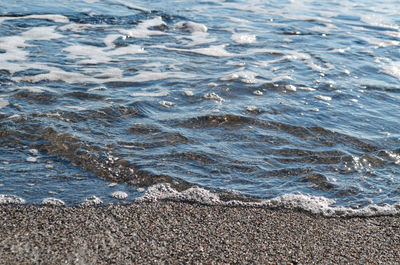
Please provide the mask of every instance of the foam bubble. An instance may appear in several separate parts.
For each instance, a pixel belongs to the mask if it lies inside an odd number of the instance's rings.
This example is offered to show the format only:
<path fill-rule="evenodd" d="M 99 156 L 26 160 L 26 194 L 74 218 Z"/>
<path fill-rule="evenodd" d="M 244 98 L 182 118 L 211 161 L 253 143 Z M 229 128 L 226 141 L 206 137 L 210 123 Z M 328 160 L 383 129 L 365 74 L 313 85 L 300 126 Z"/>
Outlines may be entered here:
<path fill-rule="evenodd" d="M 42 200 L 42 204 L 46 205 L 63 206 L 65 205 L 65 202 L 59 199 L 50 197 L 48 198 L 46 198 Z"/>
<path fill-rule="evenodd" d="M 123 34 L 129 37 L 134 38 L 149 38 L 150 36 L 159 35 L 168 35 L 170 34 L 161 31 L 155 30 L 149 30 L 150 27 L 161 26 L 166 26 L 166 24 L 162 19 L 161 17 L 155 17 L 155 18 L 141 22 L 136 28 L 127 30 L 125 29 L 120 29 L 119 31 Z"/>
<path fill-rule="evenodd" d="M 159 92 L 135 92 L 130 94 L 131 96 L 136 97 L 158 97 L 167 96 L 169 93 L 166 91 L 161 91 Z"/>
<path fill-rule="evenodd" d="M 23 38 L 19 36 L 10 36 L 8 37 L 4 37 L 0 38 L 0 49 L 5 51 L 6 52 L 1 54 L 2 61 L 25 61 L 28 54 L 28 52 L 21 49 L 19 48 L 23 48 L 31 45 L 26 44 L 24 38 Z M 3 69 L 5 69 L 4 66 L 0 66 Z"/>
<path fill-rule="evenodd" d="M 160 72 L 142 71 L 138 71 L 140 72 L 136 75 L 132 77 L 126 77 L 120 80 L 121 81 L 140 82 L 144 82 L 160 80 L 168 79 L 173 78 L 180 78 L 178 79 L 185 78 L 192 78 L 196 77 L 194 75 L 181 72 Z"/>
<path fill-rule="evenodd" d="M 9 105 L 9 101 L 2 98 L 0 98 L 0 109 L 5 107 Z"/>
<path fill-rule="evenodd" d="M 239 75 L 235 73 L 231 73 L 233 74 L 230 74 L 226 76 L 220 78 L 221 81 L 233 81 L 238 79 L 239 77 Z"/>
<path fill-rule="evenodd" d="M 84 199 L 86 200 L 81 204 L 84 206 L 88 206 L 99 205 L 103 203 L 103 201 L 101 199 L 96 196 L 91 196 Z"/>
<path fill-rule="evenodd" d="M 106 63 L 112 61 L 112 56 L 132 55 L 136 54 L 145 53 L 146 51 L 141 47 L 137 45 L 130 45 L 126 47 L 123 47 L 115 49 L 109 50 L 109 48 L 104 48 L 87 45 L 72 45 L 63 49 L 63 50 L 69 53 L 68 57 L 72 59 L 83 59 L 77 63 L 80 64 L 93 64 Z M 109 39 L 105 41 L 110 41 Z M 111 45 L 110 43 L 107 44 Z"/>
<path fill-rule="evenodd" d="M 31 157 L 27 157 L 26 160 L 28 162 L 34 163 L 37 162 L 37 158 L 35 157 L 29 156 Z"/>
<path fill-rule="evenodd" d="M 256 35 L 252 34 L 238 33 L 234 33 L 231 38 L 232 38 L 232 40 L 239 44 L 245 44 L 254 43 L 256 40 Z"/>
<path fill-rule="evenodd" d="M 189 21 L 183 21 L 185 22 L 180 22 L 176 24 L 175 23 L 175 27 L 183 31 L 190 32 L 190 33 L 199 32 L 207 32 L 208 28 L 203 24 L 201 24 Z"/>
<path fill-rule="evenodd" d="M 383 65 L 383 72 L 387 74 L 396 78 L 400 79 L 400 61 L 391 61 L 391 62 L 384 64 Z"/>
<path fill-rule="evenodd" d="M 294 92 L 298 90 L 297 89 L 296 86 L 288 84 L 288 85 L 285 86 L 285 90 Z"/>
<path fill-rule="evenodd" d="M 318 95 L 316 96 L 315 97 L 315 98 L 325 101 L 330 101 L 332 98 L 329 96 Z"/>
<path fill-rule="evenodd" d="M 60 69 L 44 74 L 40 74 L 32 76 L 28 76 L 14 77 L 12 79 L 17 82 L 26 82 L 35 83 L 46 80 L 53 81 L 62 81 L 70 83 L 79 83 L 87 81 L 92 81 L 95 79 L 89 78 L 85 75 L 79 73 L 67 72 L 64 71 Z"/>
<path fill-rule="evenodd" d="M 53 21 L 57 23 L 68 23 L 69 21 L 69 19 L 65 16 L 57 14 L 37 14 L 33 15 L 29 15 L 24 17 L 26 19 L 40 19 Z"/>
<path fill-rule="evenodd" d="M 173 102 L 165 101 L 159 101 L 158 103 L 163 106 L 168 108 L 174 105 L 174 103 Z"/>
<path fill-rule="evenodd" d="M 219 102 L 223 101 L 223 98 L 221 97 L 217 94 L 213 92 L 212 93 L 208 93 L 204 95 L 204 98 L 208 100 L 212 100 L 219 101 Z"/>
<path fill-rule="evenodd" d="M 236 80 L 240 78 L 240 81 L 243 83 L 249 84 L 253 84 L 257 83 L 256 77 L 257 75 L 256 73 L 249 71 L 239 71 L 241 72 L 232 73 L 220 78 L 221 81 L 232 81 Z"/>
<path fill-rule="evenodd" d="M 176 51 L 189 52 L 207 56 L 218 57 L 228 57 L 233 56 L 235 55 L 225 50 L 226 44 L 222 44 L 224 45 L 212 45 L 208 47 L 202 48 L 190 49 L 170 48 L 166 48 L 169 50 Z"/>
<path fill-rule="evenodd" d="M 10 195 L 0 194 L 0 204 L 24 204 L 27 202 L 24 199 L 14 195 Z"/>
<path fill-rule="evenodd" d="M 157 184 L 149 187 L 142 197 L 136 199 L 137 202 L 152 202 L 165 200 L 169 200 L 187 202 L 195 202 L 208 205 L 243 206 L 271 208 L 280 208 L 302 210 L 314 214 L 322 215 L 328 217 L 342 217 L 365 216 L 395 215 L 400 214 L 400 202 L 390 205 L 385 205 L 381 206 L 373 205 L 358 209 L 354 209 L 349 207 L 338 207 L 332 206 L 335 202 L 335 200 L 319 196 L 314 196 L 302 194 L 286 194 L 275 198 L 258 201 L 248 202 L 235 200 L 227 201 L 222 201 L 218 194 L 202 188 L 195 187 L 179 192 L 173 188 L 167 183 L 163 184 Z"/>
<path fill-rule="evenodd" d="M 52 14 L 37 14 L 35 15 L 29 15 L 21 17 L 6 17 L 8 16 L 2 17 L 0 19 L 0 23 L 7 20 L 14 20 L 23 18 L 24 19 L 40 19 L 53 21 L 57 23 L 68 23 L 69 21 L 70 20 L 66 17 L 62 15 Z"/>
<path fill-rule="evenodd" d="M 54 31 L 55 27 L 56 26 L 51 26 L 47 27 L 36 27 L 22 33 L 21 36 L 26 39 L 29 40 L 48 40 L 57 39 L 62 37 L 64 36 Z"/>
<path fill-rule="evenodd" d="M 38 155 L 39 151 L 36 149 L 29 149 L 28 151 L 31 155 L 35 156 Z"/>
<path fill-rule="evenodd" d="M 166 183 L 164 184 L 157 184 L 149 187 L 142 197 L 136 199 L 136 201 L 145 202 L 152 202 L 162 200 L 188 201 L 197 202 L 205 204 L 220 204 L 221 202 L 218 195 L 209 191 L 204 189 L 195 187 L 196 188 L 190 188 L 184 191 L 179 192 L 172 188 L 170 184 Z"/>
<path fill-rule="evenodd" d="M 116 199 L 122 200 L 127 198 L 128 196 L 128 194 L 122 191 L 116 191 L 112 193 L 111 196 L 112 197 Z"/>

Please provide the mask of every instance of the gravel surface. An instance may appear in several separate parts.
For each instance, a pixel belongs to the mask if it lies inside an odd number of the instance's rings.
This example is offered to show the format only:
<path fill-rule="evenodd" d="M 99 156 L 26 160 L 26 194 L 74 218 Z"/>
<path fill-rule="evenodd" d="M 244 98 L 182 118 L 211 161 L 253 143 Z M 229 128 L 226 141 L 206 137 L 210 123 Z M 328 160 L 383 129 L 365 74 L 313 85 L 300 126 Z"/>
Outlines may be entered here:
<path fill-rule="evenodd" d="M 33 206 L 0 206 L 0 264 L 273 264 L 400 264 L 400 217 L 348 218 L 325 218 L 288 210 L 274 210 L 245 207 L 207 206 L 196 204 L 169 202 L 158 202 L 127 205 L 109 205 L 97 207 Z"/>

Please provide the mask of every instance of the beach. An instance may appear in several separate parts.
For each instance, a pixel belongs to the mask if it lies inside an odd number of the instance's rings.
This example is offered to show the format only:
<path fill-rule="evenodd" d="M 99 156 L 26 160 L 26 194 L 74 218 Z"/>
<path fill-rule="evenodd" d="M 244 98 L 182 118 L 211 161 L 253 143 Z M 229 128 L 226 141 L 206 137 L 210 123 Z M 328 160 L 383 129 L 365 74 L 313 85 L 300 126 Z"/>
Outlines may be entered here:
<path fill-rule="evenodd" d="M 400 218 L 396 216 L 386 216 L 363 218 L 327 218 L 293 210 L 250 207 L 214 206 L 180 202 L 154 202 L 123 205 L 114 204 L 94 207 L 79 207 L 24 205 L 0 205 L 0 264 L 7 264 L 398 264 L 400 257 Z"/>

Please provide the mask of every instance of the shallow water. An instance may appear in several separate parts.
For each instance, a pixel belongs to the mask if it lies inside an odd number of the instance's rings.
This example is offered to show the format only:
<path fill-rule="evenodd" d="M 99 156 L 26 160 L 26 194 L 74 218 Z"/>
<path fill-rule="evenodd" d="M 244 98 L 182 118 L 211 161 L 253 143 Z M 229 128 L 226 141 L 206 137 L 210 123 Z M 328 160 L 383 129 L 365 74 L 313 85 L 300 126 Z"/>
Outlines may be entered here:
<path fill-rule="evenodd" d="M 399 7 L 391 1 L 267 1 L 123 1 L 42 1 L 37 4 L 19 2 L 11 3 L 0 0 L 0 170 L 0 194 L 16 195 L 36 204 L 46 197 L 55 197 L 69 204 L 77 204 L 89 196 L 97 196 L 105 203 L 118 201 L 109 195 L 118 190 L 128 193 L 128 201 L 142 195 L 146 188 L 158 183 L 168 183 L 178 191 L 197 186 L 218 191 L 269 199 L 293 193 L 334 199 L 336 206 L 362 207 L 373 204 L 394 204 L 400 201 L 400 106 L 400 32 Z"/>

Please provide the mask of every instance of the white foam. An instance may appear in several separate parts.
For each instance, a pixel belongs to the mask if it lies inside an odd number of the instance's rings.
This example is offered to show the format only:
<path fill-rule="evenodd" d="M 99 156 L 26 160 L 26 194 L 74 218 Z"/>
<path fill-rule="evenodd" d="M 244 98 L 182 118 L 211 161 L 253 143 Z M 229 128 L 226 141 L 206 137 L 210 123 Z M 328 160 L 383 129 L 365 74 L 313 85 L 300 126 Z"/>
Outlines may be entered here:
<path fill-rule="evenodd" d="M 191 49 L 171 48 L 165 48 L 172 51 L 178 51 L 194 53 L 207 56 L 218 57 L 230 57 L 235 55 L 225 50 L 226 44 L 222 45 L 212 45 L 208 47 L 202 48 Z"/>
<path fill-rule="evenodd" d="M 165 200 L 197 202 L 202 204 L 211 205 L 240 206 L 260 207 L 269 208 L 280 208 L 302 210 L 313 214 L 317 214 L 329 217 L 377 216 L 386 215 L 395 215 L 400 214 L 400 202 L 390 205 L 385 205 L 381 206 L 373 205 L 358 209 L 354 209 L 349 207 L 338 207 L 332 206 L 335 202 L 335 200 L 319 196 L 314 196 L 302 194 L 286 194 L 275 198 L 262 200 L 257 202 L 246 202 L 234 200 L 228 201 L 222 201 L 218 194 L 202 188 L 196 187 L 180 192 L 172 188 L 170 184 L 157 184 L 148 188 L 144 195 L 135 200 L 138 202 L 152 202 Z"/>
<path fill-rule="evenodd" d="M 288 85 L 285 86 L 285 90 L 294 92 L 298 90 L 297 89 L 296 86 L 288 84 Z"/>
<path fill-rule="evenodd" d="M 116 199 L 122 200 L 127 198 L 128 196 L 128 194 L 122 191 L 116 191 L 112 193 L 111 196 L 112 197 Z"/>
<path fill-rule="evenodd" d="M 119 30 L 120 32 L 128 37 L 141 39 L 142 38 L 149 38 L 150 36 L 165 35 L 169 35 L 169 33 L 167 33 L 157 30 L 149 30 L 150 27 L 161 26 L 166 26 L 166 23 L 162 20 L 163 19 L 159 16 L 152 19 L 141 22 L 136 28 L 127 30 L 128 29 L 121 29 Z"/>
<path fill-rule="evenodd" d="M 121 81 L 134 82 L 144 82 L 162 80 L 174 78 L 181 79 L 190 78 L 194 78 L 195 76 L 194 75 L 181 72 L 156 72 L 144 71 L 140 71 L 137 75 L 129 77 L 125 77 L 120 80 Z"/>
<path fill-rule="evenodd" d="M 103 41 L 105 45 L 109 48 L 111 48 L 115 47 L 115 46 L 113 42 L 120 37 L 122 36 L 119 34 L 110 34 L 106 36 Z"/>
<path fill-rule="evenodd" d="M 39 151 L 36 149 L 29 149 L 28 151 L 31 155 L 35 156 L 38 155 Z"/>
<path fill-rule="evenodd" d="M 17 87 L 20 89 L 26 90 L 30 92 L 39 93 L 41 93 L 45 91 L 53 92 L 57 92 L 56 91 L 50 88 L 37 86 L 23 86 L 21 87 Z"/>
<path fill-rule="evenodd" d="M 170 94 L 166 91 L 161 91 L 159 92 L 135 92 L 130 94 L 131 96 L 136 97 L 160 97 L 169 95 Z"/>
<path fill-rule="evenodd" d="M 239 75 L 235 73 L 232 73 L 220 78 L 220 81 L 233 81 L 238 79 L 239 77 Z"/>
<path fill-rule="evenodd" d="M 256 42 L 256 35 L 252 34 L 240 33 L 234 33 L 231 38 L 232 38 L 232 40 L 239 44 L 247 44 Z"/>
<path fill-rule="evenodd" d="M 169 101 L 159 101 L 158 103 L 163 106 L 168 108 L 174 105 L 174 103 Z"/>
<path fill-rule="evenodd" d="M 183 45 L 192 46 L 200 45 L 205 44 L 211 43 L 216 41 L 218 39 L 214 38 L 209 38 L 209 34 L 205 32 L 194 32 L 190 35 L 176 36 L 175 38 L 179 40 L 181 40 Z M 187 39 L 191 40 L 189 41 L 185 40 Z"/>
<path fill-rule="evenodd" d="M 111 49 L 98 47 L 87 45 L 72 45 L 63 49 L 63 50 L 69 53 L 68 57 L 72 59 L 83 59 L 80 61 L 78 61 L 78 64 L 92 64 L 107 63 L 113 60 L 112 56 L 132 55 L 136 54 L 145 53 L 146 51 L 141 47 L 137 45 L 130 45 L 126 47 L 123 47 L 115 49 Z M 105 41 L 110 41 L 109 39 Z"/>
<path fill-rule="evenodd" d="M 223 98 L 221 97 L 217 94 L 213 92 L 212 93 L 208 93 L 204 95 L 204 98 L 208 100 L 212 100 L 219 101 L 219 102 L 223 101 Z"/>
<path fill-rule="evenodd" d="M 53 21 L 57 23 L 68 23 L 69 21 L 70 20 L 66 17 L 62 15 L 52 14 L 39 14 L 35 15 L 29 15 L 21 17 L 6 17 L 8 16 L 2 17 L 0 19 L 0 23 L 7 20 L 25 19 L 40 19 L 49 20 Z"/>
<path fill-rule="evenodd" d="M 27 40 L 49 40 L 61 38 L 64 36 L 56 32 L 55 31 L 55 26 L 49 26 L 47 27 L 36 27 L 22 33 L 21 36 Z"/>
<path fill-rule="evenodd" d="M 144 8 L 140 6 L 134 5 L 131 3 L 127 1 L 123 0 L 114 0 L 114 2 L 117 2 L 131 9 L 145 11 L 145 12 L 149 12 L 152 10 L 145 8 Z"/>
<path fill-rule="evenodd" d="M 95 81 L 95 79 L 94 78 L 90 78 L 85 75 L 79 73 L 67 72 L 64 71 L 60 69 L 59 70 L 55 70 L 49 73 L 44 74 L 40 74 L 32 76 L 28 76 L 14 77 L 11 79 L 17 82 L 26 82 L 35 83 L 46 80 L 53 81 L 63 81 L 69 83 L 77 83 Z"/>
<path fill-rule="evenodd" d="M 257 74 L 253 72 L 249 71 L 238 71 L 240 72 L 231 73 L 225 76 L 220 78 L 221 81 L 234 81 L 240 78 L 240 81 L 243 83 L 249 84 L 253 84 L 257 83 L 257 79 L 256 78 Z"/>
<path fill-rule="evenodd" d="M 208 28 L 203 24 L 193 22 L 189 21 L 183 21 L 185 22 L 180 22 L 174 25 L 177 28 L 183 31 L 190 32 L 190 33 L 199 32 L 207 32 Z"/>
<path fill-rule="evenodd" d="M 40 19 L 49 20 L 53 21 L 57 23 L 68 23 L 69 21 L 69 19 L 65 16 L 57 14 L 35 14 L 37 15 L 32 15 L 24 16 L 25 19 Z"/>
<path fill-rule="evenodd" d="M 191 201 L 207 204 L 220 204 L 221 202 L 218 195 L 207 190 L 200 188 L 190 188 L 182 192 L 179 192 L 172 188 L 170 184 L 157 184 L 148 188 L 142 197 L 136 199 L 136 201 L 143 202 L 151 202 L 163 200 Z"/>
<path fill-rule="evenodd" d="M 24 199 L 14 195 L 10 195 L 0 194 L 0 204 L 24 204 L 27 202 Z"/>
<path fill-rule="evenodd" d="M 0 98 L 0 109 L 5 107 L 9 105 L 9 101 L 2 98 Z"/>
<path fill-rule="evenodd" d="M 183 94 L 184 92 L 184 96 L 185 95 L 189 97 L 193 97 L 194 95 L 194 93 L 190 90 L 184 90 Z"/>
<path fill-rule="evenodd" d="M 46 198 L 42 200 L 42 204 L 46 205 L 63 206 L 65 205 L 65 202 L 59 199 L 50 197 L 51 198 Z"/>
<path fill-rule="evenodd" d="M 110 25 L 100 24 L 84 24 L 70 23 L 65 25 L 57 28 L 59 29 L 57 30 L 65 31 L 80 32 L 85 31 L 92 28 L 108 28 L 109 26 Z"/>
<path fill-rule="evenodd" d="M 84 199 L 86 200 L 81 204 L 84 206 L 88 206 L 99 205 L 103 203 L 103 201 L 101 199 L 96 196 L 91 196 Z"/>
<path fill-rule="evenodd" d="M 400 61 L 392 61 L 382 65 L 383 69 L 383 72 L 387 74 L 396 78 L 400 79 Z"/>
<path fill-rule="evenodd" d="M 34 163 L 37 162 L 37 158 L 35 157 L 29 156 L 31 157 L 27 157 L 26 160 L 28 162 Z"/>
<path fill-rule="evenodd" d="M 23 38 L 19 36 L 10 36 L 8 37 L 4 37 L 0 38 L 0 49 L 5 51 L 6 52 L 1 54 L 2 61 L 2 65 L 0 65 L 1 69 L 6 69 L 8 68 L 4 68 L 4 61 L 25 61 L 28 54 L 28 52 L 21 49 L 19 48 L 24 48 L 29 46 L 31 45 L 26 44 L 24 38 Z"/>
<path fill-rule="evenodd" d="M 325 101 L 330 101 L 332 98 L 329 96 L 318 95 L 316 96 L 315 97 L 315 98 Z"/>

